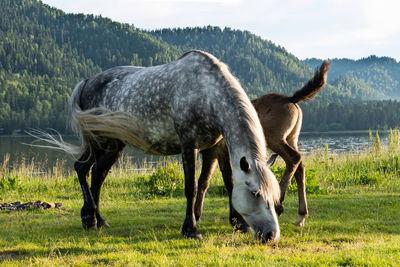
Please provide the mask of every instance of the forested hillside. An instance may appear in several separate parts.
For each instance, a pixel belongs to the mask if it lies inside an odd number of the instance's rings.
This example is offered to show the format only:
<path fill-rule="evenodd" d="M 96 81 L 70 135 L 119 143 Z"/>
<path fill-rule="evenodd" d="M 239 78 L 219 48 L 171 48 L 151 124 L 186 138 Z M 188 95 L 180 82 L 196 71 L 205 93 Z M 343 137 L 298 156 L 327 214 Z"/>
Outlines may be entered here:
<path fill-rule="evenodd" d="M 53 128 L 63 133 L 67 131 L 67 103 L 72 89 L 77 82 L 98 72 L 117 65 L 137 65 L 148 66 L 166 63 L 176 59 L 184 51 L 191 49 L 202 49 L 215 55 L 227 64 L 240 81 L 250 98 L 273 92 L 289 95 L 303 86 L 306 81 L 312 77 L 314 70 L 322 61 L 314 59 L 303 62 L 282 48 L 249 32 L 225 28 L 211 27 L 176 29 L 166 29 L 148 32 L 140 30 L 131 25 L 118 23 L 106 18 L 81 14 L 68 14 L 34 0 L 0 0 L 0 132 L 9 133 L 14 129 L 25 129 L 30 127 Z M 399 123 L 400 103 L 395 101 L 378 101 L 366 102 L 366 100 L 388 99 L 393 96 L 400 95 L 398 87 L 400 80 L 399 63 L 391 59 L 372 57 L 362 60 L 362 64 L 344 60 L 338 61 L 334 60 L 328 75 L 329 84 L 315 99 L 302 105 L 304 112 L 304 130 L 342 130 L 396 127 Z M 388 61 L 383 65 L 375 62 Z M 357 64 L 364 66 L 359 69 Z"/>
<path fill-rule="evenodd" d="M 270 92 L 277 92 L 285 94 L 291 94 L 294 88 L 300 88 L 307 79 L 312 76 L 312 69 L 305 64 L 293 55 L 289 53 L 283 48 L 261 38 L 247 31 L 240 31 L 227 28 L 222 29 L 218 27 L 202 27 L 179 29 L 166 29 L 149 32 L 169 44 L 177 46 L 183 50 L 196 49 L 204 50 L 213 54 L 227 64 L 233 74 L 239 78 L 242 85 L 251 98 Z"/>
<path fill-rule="evenodd" d="M 177 46 L 184 50 L 195 48 L 209 51 L 214 54 L 228 64 L 231 70 L 240 80 L 250 98 L 273 92 L 287 95 L 291 95 L 303 86 L 306 81 L 312 77 L 313 71 L 320 66 L 322 60 L 313 59 L 304 61 L 310 68 L 283 48 L 250 33 L 226 28 L 222 30 L 217 27 L 208 26 L 203 28 L 165 29 L 149 32 L 169 44 Z M 399 64 L 392 59 L 384 58 L 379 59 L 372 56 L 364 61 L 365 68 L 376 69 L 375 60 L 384 62 L 392 67 L 384 83 L 388 86 L 383 90 L 377 89 L 377 85 L 383 82 L 377 75 L 371 77 L 369 72 L 354 71 L 354 75 L 343 75 L 342 71 L 338 70 L 336 60 L 332 62 L 328 75 L 328 83 L 323 91 L 319 93 L 315 99 L 306 103 L 300 103 L 304 112 L 303 131 L 351 130 L 363 130 L 371 128 L 393 128 L 400 124 L 400 103 L 396 101 L 375 101 L 377 100 L 390 99 L 390 88 L 396 92 L 396 82 L 389 84 L 388 80 L 400 76 Z M 351 71 L 351 66 L 346 70 Z M 366 79 L 362 79 L 357 74 Z"/>
<path fill-rule="evenodd" d="M 311 63 L 307 61 L 303 62 L 293 55 L 289 53 L 282 47 L 278 46 L 251 33 L 246 31 L 233 30 L 229 28 L 221 29 L 217 27 L 202 27 L 179 29 L 165 29 L 149 32 L 169 44 L 177 46 L 183 50 L 187 50 L 193 48 L 209 51 L 228 64 L 231 70 L 240 80 L 250 98 L 254 98 L 263 94 L 273 92 L 290 95 L 296 90 L 302 87 L 305 81 L 311 78 L 315 69 L 323 62 L 315 59 Z M 381 99 L 388 98 L 385 94 L 377 90 L 373 89 L 366 83 L 351 77 L 340 77 L 336 79 L 330 79 L 331 72 L 335 73 L 335 67 L 330 69 L 328 77 L 331 84 L 327 85 L 326 89 L 319 94 L 318 98 L 322 99 L 326 102 L 350 99 L 358 100 Z"/>
<path fill-rule="evenodd" d="M 0 0 L 0 126 L 6 133 L 16 128 L 40 127 L 44 128 L 51 127 L 63 132 L 66 131 L 66 119 L 68 99 L 73 87 L 77 82 L 98 72 L 116 65 L 138 65 L 149 66 L 169 62 L 174 59 L 180 54 L 177 50 L 147 34 L 128 25 L 114 22 L 106 18 L 80 14 L 76 15 L 65 13 L 34 0 Z"/>

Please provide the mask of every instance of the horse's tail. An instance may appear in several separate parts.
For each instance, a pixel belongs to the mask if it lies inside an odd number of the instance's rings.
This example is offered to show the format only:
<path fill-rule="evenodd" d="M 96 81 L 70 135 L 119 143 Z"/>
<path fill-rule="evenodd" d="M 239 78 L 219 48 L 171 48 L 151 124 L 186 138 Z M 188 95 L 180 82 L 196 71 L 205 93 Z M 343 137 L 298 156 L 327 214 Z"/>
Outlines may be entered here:
<path fill-rule="evenodd" d="M 293 103 L 295 103 L 303 101 L 307 101 L 313 99 L 319 91 L 321 91 L 325 85 L 327 80 L 327 73 L 329 69 L 330 65 L 330 61 L 324 61 L 320 67 L 315 73 L 313 78 L 308 81 L 302 88 L 294 93 L 293 96 L 289 97 L 289 101 Z"/>
<path fill-rule="evenodd" d="M 110 139 L 119 140 L 124 143 L 137 147 L 144 151 L 148 151 L 151 147 L 146 141 L 144 141 L 146 133 L 143 129 L 145 128 L 141 120 L 126 112 L 120 111 L 111 111 L 105 108 L 100 107 L 78 112 L 74 115 L 74 118 L 80 131 L 81 136 L 83 136 L 82 140 L 88 144 L 90 140 L 90 145 L 94 143 L 101 146 L 105 139 Z"/>
<path fill-rule="evenodd" d="M 87 140 L 82 135 L 76 119 L 77 114 L 82 111 L 80 104 L 80 98 L 82 90 L 85 87 L 87 80 L 84 80 L 77 84 L 73 91 L 69 102 L 69 106 L 70 124 L 72 128 L 75 132 L 79 134 L 81 141 L 81 145 L 77 146 L 66 142 L 62 139 L 62 137 L 56 130 L 51 133 L 37 129 L 31 129 L 25 132 L 36 139 L 35 141 L 44 141 L 49 145 L 28 144 L 32 146 L 48 148 L 63 151 L 69 154 L 75 158 L 75 155 L 83 153 L 87 146 Z"/>
<path fill-rule="evenodd" d="M 69 109 L 70 115 L 69 113 L 70 121 L 70 125 L 74 132 L 79 133 L 80 131 L 76 117 L 77 114 L 82 111 L 81 102 L 81 97 L 82 91 L 86 84 L 88 80 L 87 78 L 86 80 L 82 81 L 76 85 L 73 91 L 72 91 L 69 103 Z"/>

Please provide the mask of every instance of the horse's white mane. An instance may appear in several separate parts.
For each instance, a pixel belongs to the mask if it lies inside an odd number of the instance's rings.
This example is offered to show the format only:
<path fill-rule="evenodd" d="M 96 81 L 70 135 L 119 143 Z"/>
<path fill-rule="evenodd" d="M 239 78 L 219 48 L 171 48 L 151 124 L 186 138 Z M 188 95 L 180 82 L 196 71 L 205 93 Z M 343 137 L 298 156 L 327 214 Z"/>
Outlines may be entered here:
<path fill-rule="evenodd" d="M 257 113 L 254 107 L 236 77 L 233 76 L 229 70 L 228 66 L 209 53 L 203 51 L 193 50 L 195 51 L 190 51 L 180 57 L 181 58 L 190 53 L 194 52 L 202 54 L 212 61 L 213 64 L 218 67 L 225 80 L 228 81 L 232 96 L 234 99 L 233 103 L 238 111 L 239 109 L 238 118 L 242 127 L 246 131 L 253 160 L 256 168 L 256 172 L 260 174 L 259 176 L 261 188 L 261 193 L 264 199 L 271 197 L 275 203 L 278 203 L 280 198 L 280 190 L 279 185 L 274 175 L 267 166 L 267 156 L 266 143 L 263 129 L 259 121 Z"/>

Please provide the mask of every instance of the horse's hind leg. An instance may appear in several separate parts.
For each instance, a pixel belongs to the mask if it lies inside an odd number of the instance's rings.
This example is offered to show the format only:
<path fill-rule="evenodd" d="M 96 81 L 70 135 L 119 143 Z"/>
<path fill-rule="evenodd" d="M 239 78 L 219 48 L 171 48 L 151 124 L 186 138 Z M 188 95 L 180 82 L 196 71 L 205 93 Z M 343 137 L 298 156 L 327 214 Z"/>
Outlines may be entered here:
<path fill-rule="evenodd" d="M 105 150 L 97 150 L 95 153 L 95 163 L 92 168 L 92 172 L 91 191 L 93 198 L 96 210 L 96 214 L 97 228 L 104 227 L 109 227 L 108 223 L 101 217 L 100 212 L 99 205 L 100 193 L 101 187 L 111 167 L 116 161 L 119 157 L 121 152 L 124 147 L 123 143 L 117 140 L 109 141 L 107 145 Z"/>
<path fill-rule="evenodd" d="M 202 156 L 202 168 L 200 176 L 198 182 L 198 189 L 196 197 L 195 208 L 195 218 L 197 222 L 202 214 L 205 194 L 209 186 L 209 181 L 211 176 L 214 171 L 217 164 L 217 158 L 215 154 L 215 149 L 213 147 L 208 149 L 201 152 Z"/>
<path fill-rule="evenodd" d="M 88 176 L 90 169 L 94 162 L 94 156 L 89 147 L 87 147 L 85 151 L 79 159 L 79 160 L 75 162 L 74 167 L 77 173 L 78 177 L 81 187 L 84 199 L 84 204 L 81 210 L 81 215 L 82 225 L 85 229 L 89 229 L 96 228 L 97 221 L 95 215 L 95 205 L 92 194 L 89 188 L 88 181 Z"/>

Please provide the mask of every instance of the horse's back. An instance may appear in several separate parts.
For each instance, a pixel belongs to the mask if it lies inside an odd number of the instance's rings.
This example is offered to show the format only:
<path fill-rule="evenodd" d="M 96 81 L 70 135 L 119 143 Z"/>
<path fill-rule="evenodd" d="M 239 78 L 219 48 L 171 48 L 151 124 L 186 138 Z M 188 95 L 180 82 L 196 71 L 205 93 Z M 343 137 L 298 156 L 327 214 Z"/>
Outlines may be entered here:
<path fill-rule="evenodd" d="M 180 152 L 180 137 L 183 131 L 188 131 L 184 134 L 193 136 L 195 145 L 199 148 L 203 148 L 213 145 L 220 137 L 219 127 L 213 119 L 215 119 L 214 108 L 221 99 L 216 99 L 215 94 L 221 87 L 222 75 L 218 65 L 219 61 L 210 55 L 200 51 L 190 51 L 177 60 L 167 64 L 143 68 L 126 66 L 113 68 L 98 74 L 87 80 L 80 96 L 81 110 L 103 108 L 112 112 L 118 112 L 122 111 L 129 114 L 130 118 L 139 121 L 142 126 L 139 134 L 151 147 L 153 151 L 144 151 L 153 154 L 175 154 Z"/>
<path fill-rule="evenodd" d="M 113 83 L 117 83 L 123 80 L 126 76 L 131 75 L 143 69 L 143 67 L 127 66 L 117 66 L 104 71 L 93 76 L 86 81 L 85 85 L 80 94 L 81 109 L 84 110 L 92 108 L 99 107 L 104 100 L 105 95 L 107 91 Z"/>

